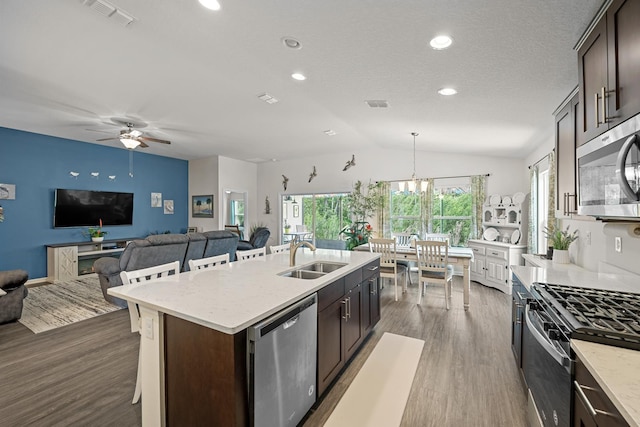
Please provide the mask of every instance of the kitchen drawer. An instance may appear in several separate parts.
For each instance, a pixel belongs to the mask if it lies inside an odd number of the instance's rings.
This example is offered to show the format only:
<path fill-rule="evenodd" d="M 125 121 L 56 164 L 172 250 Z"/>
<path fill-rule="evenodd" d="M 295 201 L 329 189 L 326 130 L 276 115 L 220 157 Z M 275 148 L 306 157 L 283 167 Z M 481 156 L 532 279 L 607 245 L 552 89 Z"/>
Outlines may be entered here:
<path fill-rule="evenodd" d="M 338 279 L 334 282 L 324 287 L 318 291 L 318 309 L 317 307 L 318 312 L 322 310 L 330 305 L 337 300 L 345 295 L 345 277 Z"/>
<path fill-rule="evenodd" d="M 592 375 L 580 359 L 576 357 L 574 368 L 575 381 L 573 385 L 574 387 L 574 405 L 581 404 L 589 412 L 587 408 L 591 407 L 598 412 L 594 418 L 592 414 L 589 414 L 597 426 L 602 427 L 606 427 L 610 426 L 615 427 L 620 427 L 629 425 L 623 418 L 619 412 Z"/>
<path fill-rule="evenodd" d="M 371 277 L 375 275 L 379 274 L 379 270 L 380 260 L 378 259 L 368 264 L 362 268 L 362 281 L 366 281 L 367 280 Z"/>
<path fill-rule="evenodd" d="M 470 247 L 473 251 L 475 256 L 484 255 L 485 255 L 485 247 L 478 247 L 470 245 L 469 244 L 469 249 Z"/>
<path fill-rule="evenodd" d="M 348 274 L 344 278 L 344 287 L 345 293 L 359 285 L 362 281 L 362 269 L 358 269 Z"/>
<path fill-rule="evenodd" d="M 508 251 L 502 249 L 492 248 L 490 247 L 486 249 L 486 256 L 488 257 L 492 257 L 499 258 L 504 260 L 508 260 Z"/>

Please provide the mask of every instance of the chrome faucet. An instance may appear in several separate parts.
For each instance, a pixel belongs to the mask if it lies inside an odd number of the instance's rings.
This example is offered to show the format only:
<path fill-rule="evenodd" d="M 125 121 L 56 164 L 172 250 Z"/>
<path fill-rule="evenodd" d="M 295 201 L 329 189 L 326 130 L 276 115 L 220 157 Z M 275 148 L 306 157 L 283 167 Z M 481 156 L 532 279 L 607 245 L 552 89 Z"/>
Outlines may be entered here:
<path fill-rule="evenodd" d="M 293 267 L 295 264 L 295 258 L 297 250 L 302 246 L 306 246 L 312 250 L 312 251 L 316 251 L 316 247 L 311 243 L 307 241 L 300 241 L 296 244 L 293 239 L 290 244 L 290 267 Z"/>

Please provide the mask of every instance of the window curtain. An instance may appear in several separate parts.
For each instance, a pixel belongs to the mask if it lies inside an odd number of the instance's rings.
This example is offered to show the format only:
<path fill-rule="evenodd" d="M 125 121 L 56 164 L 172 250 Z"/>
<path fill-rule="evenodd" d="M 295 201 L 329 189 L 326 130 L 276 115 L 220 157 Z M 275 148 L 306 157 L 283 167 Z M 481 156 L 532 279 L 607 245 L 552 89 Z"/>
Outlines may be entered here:
<path fill-rule="evenodd" d="M 380 202 L 376 213 L 377 219 L 377 233 L 378 237 L 386 238 L 390 237 L 390 201 L 391 193 L 390 188 L 391 186 L 389 182 L 381 181 L 378 185 L 377 191 L 379 191 L 380 199 L 379 197 Z"/>
<path fill-rule="evenodd" d="M 486 175 L 477 175 L 471 177 L 472 213 L 472 226 L 470 238 L 474 238 L 478 239 L 481 238 L 483 232 L 482 228 L 483 210 L 483 205 L 486 197 L 485 193 L 486 183 Z"/>
<path fill-rule="evenodd" d="M 431 216 L 433 204 L 434 190 L 434 178 L 429 178 L 423 181 L 427 181 L 427 186 L 426 191 L 420 193 L 421 213 L 421 222 L 422 226 L 421 235 L 422 237 L 427 233 L 431 232 Z"/>
<path fill-rule="evenodd" d="M 557 224 L 556 223 L 555 213 L 556 209 L 556 196 L 555 198 L 556 190 L 556 176 L 555 153 L 554 149 L 549 155 L 549 181 L 548 202 L 547 225 L 548 226 Z"/>
<path fill-rule="evenodd" d="M 538 221 L 537 208 L 538 204 L 537 200 L 538 196 L 538 182 L 539 168 L 538 163 L 530 167 L 529 176 L 530 174 L 530 209 L 529 207 L 530 217 L 528 231 L 528 253 L 533 254 L 538 254 Z"/>

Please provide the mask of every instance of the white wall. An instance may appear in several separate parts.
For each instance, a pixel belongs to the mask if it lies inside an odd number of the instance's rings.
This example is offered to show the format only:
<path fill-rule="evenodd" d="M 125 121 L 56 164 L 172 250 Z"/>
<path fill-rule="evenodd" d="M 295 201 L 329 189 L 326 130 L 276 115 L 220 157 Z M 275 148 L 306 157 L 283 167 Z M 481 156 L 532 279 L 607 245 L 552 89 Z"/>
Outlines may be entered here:
<path fill-rule="evenodd" d="M 273 212 L 269 215 L 264 214 L 264 209 L 260 210 L 258 220 L 264 222 L 272 231 L 272 237 L 268 244 L 277 244 L 276 240 L 281 231 L 280 220 L 281 216 L 280 195 L 284 194 L 282 174 L 286 175 L 289 179 L 286 193 L 290 194 L 338 192 L 350 192 L 355 181 L 360 180 L 366 183 L 372 181 L 409 179 L 413 172 L 413 150 L 386 150 L 374 148 L 366 151 L 358 152 L 327 153 L 312 157 L 293 160 L 262 163 L 258 165 L 258 200 L 263 200 L 268 195 Z M 418 178 L 443 177 L 459 175 L 473 175 L 490 173 L 487 183 L 487 194 L 511 195 L 517 192 L 528 192 L 528 178 L 521 173 L 525 166 L 523 159 L 471 155 L 416 151 L 416 174 Z M 356 158 L 356 165 L 345 172 L 342 169 L 353 153 Z M 308 179 L 315 164 L 318 175 L 309 184 Z M 322 146 L 318 151 L 322 154 Z"/>
<path fill-rule="evenodd" d="M 219 229 L 218 224 L 218 219 L 220 215 L 220 195 L 218 181 L 218 174 L 219 170 L 218 165 L 218 156 L 211 157 L 189 161 L 189 226 L 194 226 L 198 228 L 198 231 L 207 231 Z M 198 195 L 210 195 L 214 195 L 213 202 L 214 218 L 192 218 L 191 196 Z"/>

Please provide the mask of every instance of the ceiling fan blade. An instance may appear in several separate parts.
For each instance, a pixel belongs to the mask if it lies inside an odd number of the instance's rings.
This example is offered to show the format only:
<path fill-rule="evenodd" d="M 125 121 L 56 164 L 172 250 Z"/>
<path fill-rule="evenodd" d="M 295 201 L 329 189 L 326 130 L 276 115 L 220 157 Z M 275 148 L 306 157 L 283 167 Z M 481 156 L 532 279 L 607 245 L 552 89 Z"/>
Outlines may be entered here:
<path fill-rule="evenodd" d="M 137 140 L 140 144 L 140 148 L 148 148 L 149 146 L 138 138 Z"/>
<path fill-rule="evenodd" d="M 104 138 L 95 140 L 99 142 L 105 141 L 112 140 L 117 140 L 120 138 L 111 137 L 109 138 Z"/>
<path fill-rule="evenodd" d="M 155 138 L 142 136 L 138 138 L 147 141 L 160 143 L 167 144 L 171 144 L 171 142 L 166 140 L 163 140 Z"/>

